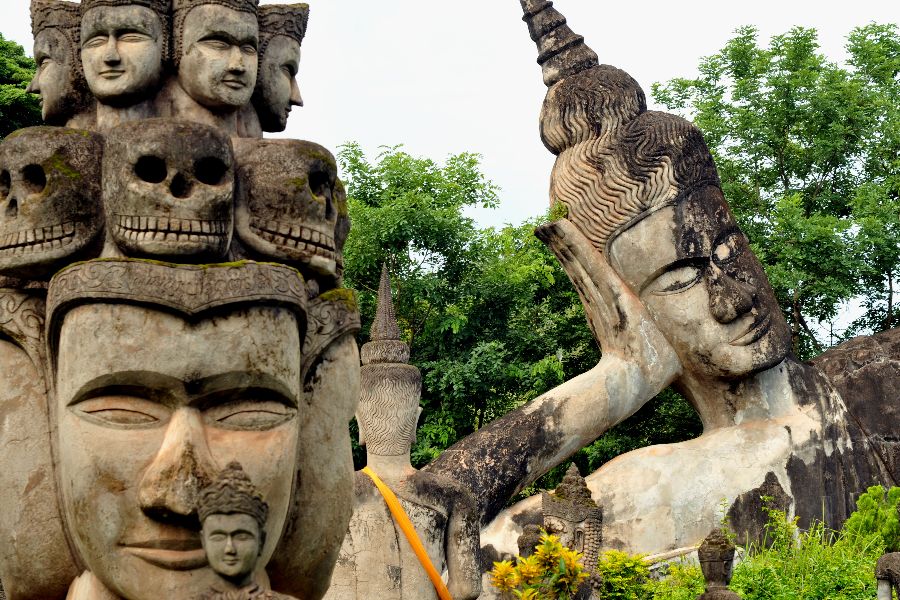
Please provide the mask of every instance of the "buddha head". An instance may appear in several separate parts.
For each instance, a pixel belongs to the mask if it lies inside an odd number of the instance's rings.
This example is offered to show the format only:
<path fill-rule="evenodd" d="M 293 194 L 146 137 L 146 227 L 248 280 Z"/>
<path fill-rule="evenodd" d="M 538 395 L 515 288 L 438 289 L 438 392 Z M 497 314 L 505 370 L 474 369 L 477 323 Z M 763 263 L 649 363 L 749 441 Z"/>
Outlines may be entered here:
<path fill-rule="evenodd" d="M 200 493 L 198 511 L 201 524 L 201 541 L 211 569 L 224 579 L 238 587 L 243 587 L 251 583 L 265 540 L 265 527 L 268 516 L 268 506 L 238 462 L 232 462 L 205 488 Z"/>
<path fill-rule="evenodd" d="M 34 57 L 37 69 L 27 91 L 41 95 L 42 117 L 45 123 L 52 125 L 64 125 L 76 116 L 89 111 L 94 101 L 86 82 L 80 58 L 80 41 L 81 13 L 79 4 L 60 0 L 33 0 L 31 4 L 32 31 L 34 38 Z"/>
<path fill-rule="evenodd" d="M 211 587 L 231 560 L 223 557 L 207 558 L 202 534 L 236 525 L 226 518 L 212 523 L 210 514 L 222 513 L 203 492 L 235 460 L 269 507 L 264 524 L 258 520 L 258 564 L 261 569 L 272 557 L 286 528 L 308 526 L 295 520 L 295 495 L 302 461 L 330 462 L 336 449 L 325 444 L 299 457 L 303 398 L 301 375 L 301 345 L 304 338 L 306 292 L 301 278 L 288 267 L 250 263 L 200 267 L 169 265 L 157 262 L 105 260 L 74 265 L 55 276 L 48 293 L 48 343 L 52 375 L 51 420 L 63 519 L 77 561 L 115 595 L 134 600 L 195 596 Z M 322 516 L 343 508 L 343 502 L 330 500 L 318 508 Z"/>
<path fill-rule="evenodd" d="M 359 428 L 359 445 L 365 446 L 368 454 L 380 456 L 408 456 L 416 437 L 417 422 L 422 410 L 419 404 L 421 393 L 421 374 L 417 368 L 407 363 L 409 359 L 409 347 L 401 338 L 394 311 L 387 268 L 385 264 L 382 271 L 376 314 L 370 332 L 370 341 L 362 347 L 361 391 L 359 404 L 356 415 Z"/>
<path fill-rule="evenodd" d="M 552 495 L 546 492 L 542 493 L 542 509 L 544 521 L 544 527 L 548 533 L 556 535 L 564 546 L 585 554 L 585 565 L 595 564 L 599 553 L 601 539 L 602 511 L 592 499 L 590 492 L 576 465 L 571 464 L 563 480 Z"/>
<path fill-rule="evenodd" d="M 100 103 L 116 107 L 128 107 L 152 98 L 160 87 L 165 63 L 169 55 L 169 20 L 170 0 L 82 0 L 81 5 L 81 58 L 87 83 L 92 93 Z"/>
<path fill-rule="evenodd" d="M 264 5 L 259 8 L 260 45 L 259 50 L 259 71 L 257 84 L 252 100 L 263 131 L 272 132 L 284 131 L 292 106 L 302 106 L 303 102 L 297 80 L 301 48 L 308 24 L 309 7 L 306 3 L 292 5 Z"/>
<path fill-rule="evenodd" d="M 213 113 L 233 113 L 250 102 L 257 80 L 259 36 L 257 13 L 258 0 L 174 0 L 174 53 L 179 85 L 193 100 Z"/>
<path fill-rule="evenodd" d="M 521 0 L 531 35 L 538 46 L 548 92 L 541 113 L 541 132 L 545 145 L 557 155 L 551 182 L 551 201 L 565 206 L 567 217 L 640 299 L 679 357 L 687 375 L 697 378 L 738 379 L 779 364 L 790 351 L 790 334 L 765 273 L 735 221 L 724 198 L 713 159 L 699 130 L 691 123 L 673 115 L 647 111 L 643 93 L 633 79 L 618 69 L 598 64 L 597 57 L 568 27 L 564 18 L 544 0 Z M 547 228 L 537 233 L 552 244 Z"/>

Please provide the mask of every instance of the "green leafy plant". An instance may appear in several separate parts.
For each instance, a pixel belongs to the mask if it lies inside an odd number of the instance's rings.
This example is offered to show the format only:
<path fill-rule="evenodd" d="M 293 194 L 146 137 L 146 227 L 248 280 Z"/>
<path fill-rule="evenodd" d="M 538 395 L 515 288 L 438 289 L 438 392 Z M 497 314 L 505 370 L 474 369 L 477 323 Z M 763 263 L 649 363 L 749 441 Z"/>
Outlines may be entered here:
<path fill-rule="evenodd" d="M 500 591 L 503 599 L 538 600 L 569 600 L 578 590 L 580 585 L 588 576 L 582 563 L 582 554 L 563 546 L 557 537 L 543 532 L 539 544 L 532 555 L 526 558 L 518 557 L 515 565 L 510 561 L 495 562 L 491 575 L 492 584 Z"/>
<path fill-rule="evenodd" d="M 900 487 L 893 487 L 887 492 L 880 484 L 869 488 L 857 501 L 857 509 L 850 517 L 843 528 L 850 534 L 866 537 L 878 533 L 885 547 L 892 551 L 900 551 L 900 518 L 898 518 L 898 503 L 900 503 Z"/>
<path fill-rule="evenodd" d="M 600 581 L 599 594 L 601 598 L 613 600 L 641 600 L 645 598 L 646 587 L 649 577 L 649 568 L 644 559 L 644 555 L 633 555 L 615 550 L 609 550 L 602 553 L 598 561 L 596 573 Z"/>

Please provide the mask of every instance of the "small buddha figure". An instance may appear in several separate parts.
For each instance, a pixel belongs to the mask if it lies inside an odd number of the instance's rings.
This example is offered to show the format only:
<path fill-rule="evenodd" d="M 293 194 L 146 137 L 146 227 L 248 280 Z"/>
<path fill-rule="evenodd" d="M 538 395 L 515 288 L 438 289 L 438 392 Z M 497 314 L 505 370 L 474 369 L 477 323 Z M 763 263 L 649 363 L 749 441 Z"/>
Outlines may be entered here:
<path fill-rule="evenodd" d="M 87 84 L 98 102 L 96 125 L 99 130 L 106 130 L 122 122 L 157 116 L 154 100 L 162 80 L 169 47 L 169 16 L 170 0 L 84 0 L 81 4 L 81 59 Z"/>
<path fill-rule="evenodd" d="M 417 470 L 411 466 L 410 453 L 420 412 L 421 375 L 416 367 L 407 364 L 410 349 L 400 338 L 400 331 L 394 315 L 386 267 L 382 273 L 377 314 L 371 330 L 370 342 L 362 347 L 361 399 L 357 412 L 361 442 L 367 449 L 367 466 L 393 491 L 413 525 L 434 569 L 440 573 L 446 565 L 448 576 L 447 589 L 454 600 L 470 600 L 478 597 L 481 591 L 478 518 L 474 501 L 466 491 L 448 478 Z M 435 588 L 401 531 L 381 494 L 367 474 L 356 474 L 354 511 L 326 600 L 430 600 L 439 598 Z"/>
<path fill-rule="evenodd" d="M 739 600 L 740 596 L 728 588 L 732 576 L 735 551 L 735 545 L 721 529 L 714 529 L 703 541 L 698 551 L 698 557 L 703 574 L 706 581 L 706 592 L 697 598 L 699 600 Z"/>
<path fill-rule="evenodd" d="M 255 582 L 254 577 L 265 540 L 265 525 L 268 515 L 268 506 L 238 462 L 234 461 L 228 464 L 210 485 L 200 492 L 198 511 L 201 524 L 201 542 L 210 567 L 221 579 L 207 592 L 200 596 L 200 600 L 291 600 L 292 597 L 264 590 Z"/>
<path fill-rule="evenodd" d="M 217 127 L 231 135 L 237 135 L 237 116 L 241 108 L 250 103 L 256 84 L 258 65 L 259 25 L 257 20 L 258 0 L 174 0 L 174 60 L 178 76 L 168 83 L 160 99 L 162 115 L 200 122 Z"/>
<path fill-rule="evenodd" d="M 34 54 L 37 70 L 26 91 L 41 95 L 42 119 L 49 125 L 89 128 L 94 122 L 95 101 L 88 87 L 79 56 L 80 52 L 81 11 L 78 3 L 56 0 L 33 0 L 31 4 L 32 31 L 34 38 Z"/>
<path fill-rule="evenodd" d="M 259 63 L 258 78 L 251 104 L 241 110 L 240 120 L 241 137 L 262 137 L 262 132 L 284 132 L 293 106 L 304 106 L 297 80 L 302 41 L 306 33 L 309 15 L 309 6 L 305 4 L 288 5 L 264 5 L 259 7 Z"/>

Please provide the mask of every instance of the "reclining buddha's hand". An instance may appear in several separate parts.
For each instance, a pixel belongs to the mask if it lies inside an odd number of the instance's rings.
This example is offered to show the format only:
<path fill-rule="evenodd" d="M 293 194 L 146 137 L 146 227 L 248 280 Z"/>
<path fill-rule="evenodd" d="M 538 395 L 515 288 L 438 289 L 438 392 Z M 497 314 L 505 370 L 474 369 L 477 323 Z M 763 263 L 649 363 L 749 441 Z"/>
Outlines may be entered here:
<path fill-rule="evenodd" d="M 629 392 L 649 399 L 670 384 L 681 372 L 682 366 L 673 348 L 659 330 L 638 296 L 628 287 L 603 256 L 570 220 L 561 219 L 538 227 L 536 234 L 555 254 L 577 290 L 584 306 L 588 322 L 603 354 L 601 361 L 619 360 L 627 367 L 619 384 L 626 386 L 618 392 Z M 619 412 L 613 408 L 619 399 L 610 397 L 611 417 Z M 625 416 L 631 413 L 637 408 L 622 406 Z"/>

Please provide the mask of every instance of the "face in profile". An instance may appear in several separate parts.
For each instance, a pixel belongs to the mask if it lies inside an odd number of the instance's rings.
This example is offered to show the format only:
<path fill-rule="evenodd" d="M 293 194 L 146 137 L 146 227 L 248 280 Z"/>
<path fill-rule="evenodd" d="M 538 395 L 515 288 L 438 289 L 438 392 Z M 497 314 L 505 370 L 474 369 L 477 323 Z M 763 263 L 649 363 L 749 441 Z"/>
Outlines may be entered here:
<path fill-rule="evenodd" d="M 695 375 L 722 378 L 737 378 L 774 366 L 785 358 L 790 348 L 790 333 L 762 267 L 733 218 L 718 187 L 707 186 L 694 191 L 685 200 L 652 213 L 612 240 L 608 248 L 610 263 L 642 300 L 660 330 L 674 347 L 687 371 Z"/>
<path fill-rule="evenodd" d="M 61 31 L 52 28 L 48 28 L 39 32 L 35 38 L 34 49 L 34 58 L 38 68 L 28 88 L 29 92 L 41 95 L 42 119 L 49 124 L 63 124 L 73 116 L 73 105 L 79 101 L 72 95 L 74 68 L 73 64 L 74 50 L 71 43 Z"/>
<path fill-rule="evenodd" d="M 253 101 L 257 113 L 264 131 L 276 132 L 285 130 L 292 107 L 303 105 L 297 80 L 301 47 L 296 40 L 287 36 L 279 35 L 272 38 L 261 58 L 259 69 L 259 79 Z"/>
<path fill-rule="evenodd" d="M 247 585 L 252 577 L 261 549 L 261 537 L 258 523 L 254 517 L 246 514 L 237 513 L 235 514 L 212 514 L 205 519 L 202 526 L 202 541 L 211 569 L 226 579 L 239 586 Z"/>
<path fill-rule="evenodd" d="M 88 86 L 98 101 L 105 104 L 129 106 L 147 98 L 158 88 L 162 73 L 163 39 L 162 24 L 159 16 L 151 9 L 139 5 L 90 8 L 85 14 L 82 21 L 81 37 L 82 41 L 81 57 Z"/>
<path fill-rule="evenodd" d="M 225 543 L 213 566 L 229 573 L 241 573 L 253 556 L 264 566 L 271 557 L 286 522 L 297 468 L 301 340 L 296 315 L 282 308 L 253 307 L 190 321 L 176 314 L 133 305 L 96 303 L 74 308 L 64 316 L 59 335 L 56 409 L 58 473 L 66 526 L 81 562 L 116 595 L 136 600 L 155 600 L 162 597 L 190 597 L 209 588 L 217 579 L 203 549 L 197 508 L 200 490 L 229 462 L 238 460 L 270 507 L 264 544 L 259 548 L 260 535 L 240 519 L 224 518 L 207 522 L 207 531 L 231 531 L 231 551 Z"/>
<path fill-rule="evenodd" d="M 182 44 L 183 54 L 180 59 L 178 81 L 185 92 L 199 104 L 213 111 L 234 111 L 250 102 L 256 84 L 258 65 L 258 22 L 254 15 L 217 5 L 201 5 L 190 10 L 184 19 Z"/>

